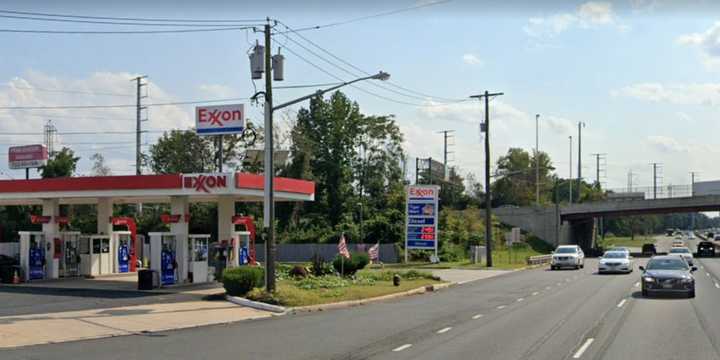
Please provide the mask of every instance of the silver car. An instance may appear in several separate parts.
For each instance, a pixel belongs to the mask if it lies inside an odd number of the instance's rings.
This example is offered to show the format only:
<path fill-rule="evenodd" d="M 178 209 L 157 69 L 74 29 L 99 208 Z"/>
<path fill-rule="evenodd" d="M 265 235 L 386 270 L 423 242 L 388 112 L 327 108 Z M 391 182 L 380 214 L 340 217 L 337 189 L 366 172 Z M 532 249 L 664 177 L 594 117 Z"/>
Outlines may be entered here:
<path fill-rule="evenodd" d="M 564 267 L 569 267 L 577 269 L 584 267 L 584 253 L 580 247 L 576 245 L 561 245 L 552 253 L 551 269 L 554 270 Z"/>
<path fill-rule="evenodd" d="M 668 255 L 673 255 L 680 256 L 691 266 L 695 265 L 694 264 L 694 258 L 692 253 L 689 249 L 688 247 L 672 247 L 669 252 Z"/>
<path fill-rule="evenodd" d="M 634 268 L 634 261 L 627 251 L 606 251 L 599 260 L 598 267 L 598 273 L 602 274 L 605 273 L 631 273 Z"/>

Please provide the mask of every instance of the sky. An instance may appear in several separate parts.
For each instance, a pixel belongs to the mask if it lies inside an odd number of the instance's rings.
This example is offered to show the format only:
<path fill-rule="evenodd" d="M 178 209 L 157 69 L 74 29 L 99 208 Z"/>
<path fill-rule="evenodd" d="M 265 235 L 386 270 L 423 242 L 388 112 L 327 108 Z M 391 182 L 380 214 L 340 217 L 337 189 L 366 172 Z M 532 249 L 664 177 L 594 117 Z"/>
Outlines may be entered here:
<path fill-rule="evenodd" d="M 492 163 L 511 147 L 535 148 L 535 114 L 539 114 L 539 149 L 548 152 L 560 177 L 570 175 L 570 135 L 573 139 L 572 176 L 577 176 L 578 123 L 582 122 L 582 176 L 594 181 L 597 172 L 593 153 L 606 154 L 600 181 L 608 188 L 626 188 L 632 170 L 634 187 L 652 185 L 652 162 L 660 163 L 661 186 L 690 184 L 692 171 L 700 181 L 720 179 L 717 112 L 720 99 L 720 4 L 710 1 L 638 0 L 612 1 L 385 1 L 164 1 L 126 1 L 108 4 L 92 1 L 6 1 L 0 5 L 0 178 L 23 178 L 23 171 L 7 169 L 7 146 L 43 142 L 42 127 L 50 119 L 59 132 L 58 142 L 75 150 L 80 157 L 78 175 L 90 174 L 92 153 L 103 153 L 114 174 L 134 174 L 135 109 L 131 106 L 113 108 L 12 110 L 7 107 L 89 105 L 134 105 L 136 75 L 148 75 L 148 104 L 250 97 L 263 86 L 262 81 L 251 82 L 247 52 L 263 35 L 250 30 L 162 34 L 60 34 L 7 32 L 13 30 L 115 31 L 168 29 L 177 27 L 115 25 L 27 19 L 68 19 L 15 13 L 7 11 L 104 17 L 227 20 L 247 19 L 258 25 L 267 17 L 278 20 L 273 51 L 285 55 L 285 80 L 273 86 L 320 84 L 349 80 L 382 70 L 392 74 L 389 83 L 370 81 L 342 89 L 368 114 L 393 115 L 404 134 L 411 178 L 416 157 L 442 158 L 443 142 L 440 130 L 454 130 L 449 164 L 459 167 L 461 174 L 483 179 L 484 152 L 479 127 L 484 115 L 483 104 L 468 97 L 487 91 L 505 93 L 490 102 Z M 194 124 L 193 105 L 150 106 L 143 139 L 145 152 L 166 129 L 190 129 Z M 314 92 L 314 87 L 274 91 L 276 104 Z M 238 99 L 246 105 L 248 120 L 262 124 L 262 106 Z M 279 131 L 285 130 L 298 105 L 277 117 Z M 320 28 L 294 33 L 287 29 Z"/>

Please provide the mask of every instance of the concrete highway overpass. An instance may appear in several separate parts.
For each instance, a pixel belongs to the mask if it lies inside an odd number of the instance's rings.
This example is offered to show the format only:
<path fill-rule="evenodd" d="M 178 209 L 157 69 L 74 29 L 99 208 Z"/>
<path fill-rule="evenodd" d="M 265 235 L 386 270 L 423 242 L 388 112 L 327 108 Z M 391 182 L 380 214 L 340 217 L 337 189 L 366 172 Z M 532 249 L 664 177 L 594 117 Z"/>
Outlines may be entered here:
<path fill-rule="evenodd" d="M 709 211 L 720 211 L 720 195 L 706 195 L 680 198 L 648 199 L 608 200 L 607 201 L 555 206 L 505 207 L 495 208 L 493 212 L 501 222 L 531 232 L 550 244 L 577 244 L 586 249 L 594 247 L 596 230 L 599 218 L 619 217 L 624 216 Z"/>

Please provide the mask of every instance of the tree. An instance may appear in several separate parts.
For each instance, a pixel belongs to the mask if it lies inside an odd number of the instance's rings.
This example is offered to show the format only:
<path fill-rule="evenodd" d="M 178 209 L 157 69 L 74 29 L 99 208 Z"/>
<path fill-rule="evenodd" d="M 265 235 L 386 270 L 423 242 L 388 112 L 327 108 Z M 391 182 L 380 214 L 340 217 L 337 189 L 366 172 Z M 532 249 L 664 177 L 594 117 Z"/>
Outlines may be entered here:
<path fill-rule="evenodd" d="M 491 185 L 492 189 L 493 206 L 506 205 L 504 204 L 522 206 L 529 205 L 535 202 L 536 177 L 535 172 L 535 165 L 536 161 L 535 156 L 531 156 L 527 151 L 519 148 L 510 148 L 506 154 L 498 159 L 497 164 L 497 175 L 499 178 Z M 553 178 L 549 175 L 554 168 L 548 154 L 540 151 L 537 155 L 539 166 L 541 194 L 541 203 L 546 203 L 552 201 Z"/>
<path fill-rule="evenodd" d="M 74 152 L 70 149 L 64 146 L 61 151 L 56 153 L 54 157 L 48 161 L 46 165 L 39 168 L 42 178 L 46 178 L 69 177 L 73 175 L 76 170 L 77 164 L 80 158 L 74 156 Z"/>
<path fill-rule="evenodd" d="M 185 173 L 195 173 L 210 172 L 215 169 L 213 143 L 210 137 L 203 136 L 199 136 L 193 131 L 180 131 L 174 130 L 170 132 L 165 132 L 155 145 L 150 146 L 150 166 L 153 172 L 162 174 Z"/>
<path fill-rule="evenodd" d="M 92 174 L 95 176 L 108 176 L 112 173 L 110 168 L 105 164 L 105 160 L 103 155 L 99 153 L 96 153 L 91 156 L 91 160 L 93 161 Z"/>

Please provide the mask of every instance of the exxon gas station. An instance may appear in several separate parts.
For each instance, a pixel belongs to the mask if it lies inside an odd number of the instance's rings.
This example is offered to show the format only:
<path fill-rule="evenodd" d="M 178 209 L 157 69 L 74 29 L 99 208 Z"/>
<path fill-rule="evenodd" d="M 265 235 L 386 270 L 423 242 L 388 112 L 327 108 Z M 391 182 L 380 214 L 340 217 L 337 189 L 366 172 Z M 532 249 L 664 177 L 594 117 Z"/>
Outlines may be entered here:
<path fill-rule="evenodd" d="M 42 214 L 29 214 L 33 223 L 42 224 L 42 231 L 20 231 L 15 253 L 5 255 L 19 256 L 21 281 L 81 277 L 92 277 L 138 271 L 138 266 L 147 265 L 159 285 L 213 281 L 212 271 L 208 271 L 208 251 L 213 247 L 221 247 L 223 266 L 232 267 L 255 261 L 254 241 L 255 227 L 252 218 L 235 213 L 235 202 L 262 202 L 264 175 L 243 173 L 201 173 L 195 174 L 178 174 L 61 178 L 0 181 L 0 206 L 23 205 L 42 205 Z M 170 231 L 149 233 L 146 237 L 137 236 L 133 217 L 113 217 L 113 204 L 157 204 L 170 203 L 170 213 L 162 215 L 162 221 L 169 224 Z M 60 215 L 60 205 L 95 204 L 97 214 L 97 233 L 89 234 L 61 230 L 71 219 Z M 209 234 L 189 234 L 189 222 L 192 217 L 189 204 L 196 202 L 217 203 L 218 239 L 213 239 Z M 275 201 L 314 201 L 314 182 L 287 178 L 274 178 Z"/>

